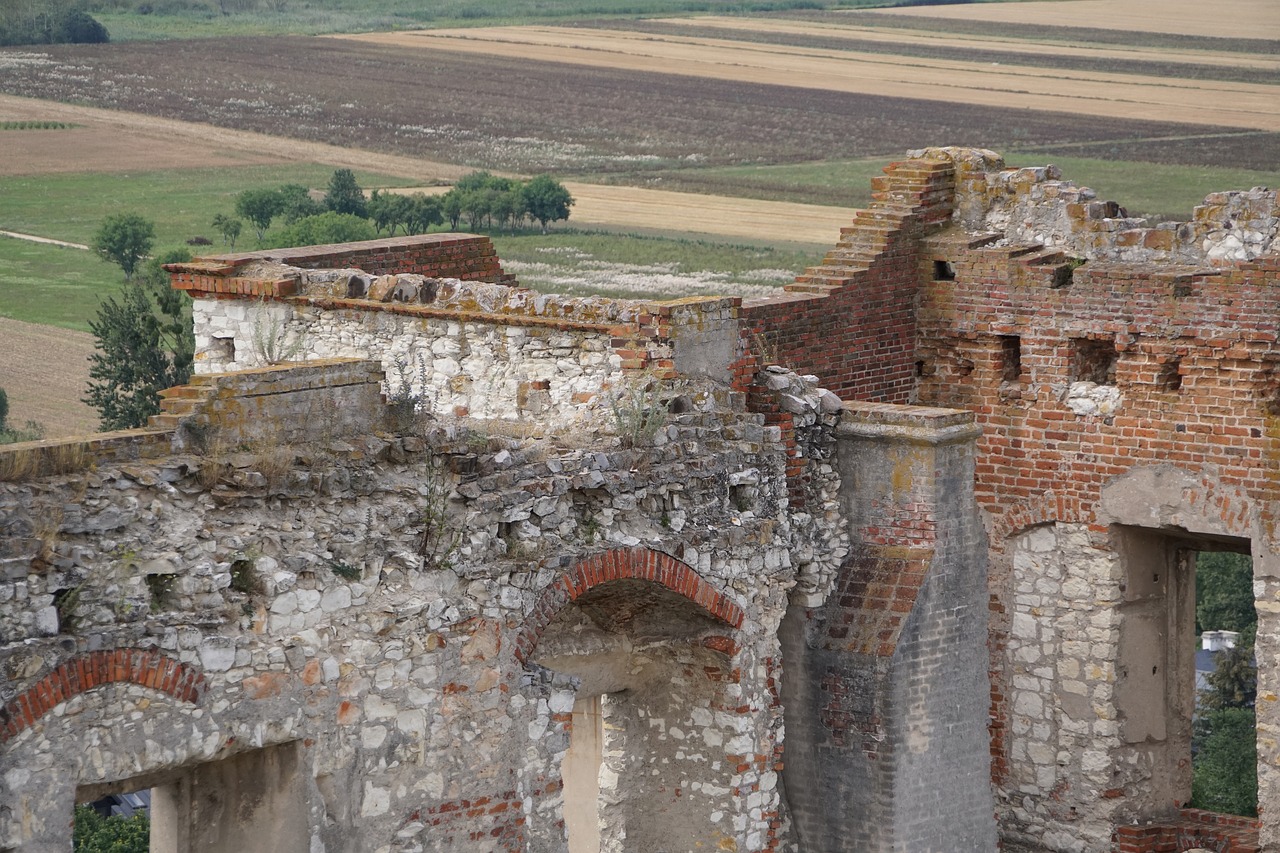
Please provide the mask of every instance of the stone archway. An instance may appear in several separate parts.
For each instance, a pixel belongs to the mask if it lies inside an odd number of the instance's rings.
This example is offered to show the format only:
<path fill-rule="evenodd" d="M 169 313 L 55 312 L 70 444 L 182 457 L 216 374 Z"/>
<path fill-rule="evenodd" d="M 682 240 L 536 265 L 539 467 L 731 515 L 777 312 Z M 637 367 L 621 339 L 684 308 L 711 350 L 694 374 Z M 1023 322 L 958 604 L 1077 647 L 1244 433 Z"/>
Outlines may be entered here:
<path fill-rule="evenodd" d="M 565 816 L 572 853 L 642 849 L 712 849 L 733 835 L 731 783 L 743 756 L 731 754 L 742 734 L 736 713 L 739 672 L 731 660 L 737 645 L 729 634 L 742 622 L 742 610 L 681 562 L 642 548 L 607 552 L 581 562 L 544 593 L 543 601 L 522 637 L 525 660 L 574 677 L 578 682 L 570 747 L 564 764 Z"/>

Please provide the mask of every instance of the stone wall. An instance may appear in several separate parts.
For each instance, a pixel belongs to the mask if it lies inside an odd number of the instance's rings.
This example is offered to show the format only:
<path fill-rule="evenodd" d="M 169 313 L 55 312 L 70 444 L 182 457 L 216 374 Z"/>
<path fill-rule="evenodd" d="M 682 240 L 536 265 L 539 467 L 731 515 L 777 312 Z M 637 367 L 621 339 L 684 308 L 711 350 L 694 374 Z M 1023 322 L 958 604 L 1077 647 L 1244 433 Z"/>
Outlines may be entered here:
<path fill-rule="evenodd" d="M 795 574 L 792 551 L 827 554 L 823 530 L 787 515 L 784 456 L 760 420 L 732 407 L 724 390 L 690 387 L 651 448 L 627 449 L 606 435 L 534 440 L 487 433 L 485 421 L 465 420 L 419 434 L 369 433 L 369 426 L 309 419 L 311 430 L 265 440 L 240 433 L 231 392 L 193 405 L 176 432 L 199 437 L 186 452 L 123 464 L 105 461 L 92 471 L 0 484 L 2 529 L 32 534 L 5 538 L 9 573 L 0 609 L 3 643 L 0 845 L 25 850 L 65 849 L 76 793 L 154 787 L 178 801 L 194 774 L 221 779 L 269 746 L 300 768 L 296 794 L 254 806 L 295 817 L 308 830 L 297 849 L 563 849 L 559 765 L 570 735 L 568 711 L 592 667 L 582 645 L 601 632 L 662 690 L 646 692 L 643 683 L 607 684 L 617 778 L 603 796 L 608 849 L 632 849 L 627 837 L 678 849 L 729 844 L 748 851 L 777 845 L 780 805 L 774 765 L 781 750 L 781 710 L 772 686 L 779 656 L 776 633 Z M 314 380 L 271 396 L 283 412 L 307 411 Z M 290 371 L 229 375 L 244 395 Z M 584 676 L 559 675 L 534 663 L 545 656 Z M 371 368 L 355 363 L 328 369 L 336 377 Z"/>

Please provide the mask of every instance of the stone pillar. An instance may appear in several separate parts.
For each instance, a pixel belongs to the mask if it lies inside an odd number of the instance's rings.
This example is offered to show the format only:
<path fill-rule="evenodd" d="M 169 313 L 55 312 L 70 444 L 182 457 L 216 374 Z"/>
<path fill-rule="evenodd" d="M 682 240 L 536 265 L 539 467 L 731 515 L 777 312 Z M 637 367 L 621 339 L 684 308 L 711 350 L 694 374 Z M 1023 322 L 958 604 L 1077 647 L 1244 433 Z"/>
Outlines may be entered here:
<path fill-rule="evenodd" d="M 784 780 L 800 847 L 805 852 L 996 849 L 987 729 L 986 618 L 986 549 L 973 492 L 974 443 L 979 433 L 969 412 L 867 403 L 848 403 L 838 430 L 838 464 L 851 541 L 850 554 L 825 605 L 810 609 L 793 607 L 781 631 L 784 653 L 783 697 L 787 723 Z"/>

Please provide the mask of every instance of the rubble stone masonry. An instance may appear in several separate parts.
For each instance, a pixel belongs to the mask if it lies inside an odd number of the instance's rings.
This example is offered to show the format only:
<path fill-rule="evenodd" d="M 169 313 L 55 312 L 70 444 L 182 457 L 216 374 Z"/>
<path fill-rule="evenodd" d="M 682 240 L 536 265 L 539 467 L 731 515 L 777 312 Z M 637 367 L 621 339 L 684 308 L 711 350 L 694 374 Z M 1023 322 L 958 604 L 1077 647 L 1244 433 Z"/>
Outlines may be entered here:
<path fill-rule="evenodd" d="M 1267 188 L 1211 195 L 1185 222 L 1150 226 L 1048 168 L 1008 170 L 992 151 L 933 147 L 890 165 L 831 253 L 773 298 L 648 301 L 554 296 L 519 288 L 482 236 L 442 235 L 207 257 L 168 268 L 194 300 L 197 373 L 144 429 L 0 448 L 0 850 L 65 851 L 74 802 L 149 787 L 156 844 L 169 849 L 320 851 L 993 851 L 1280 850 L 1280 545 L 1277 531 L 1280 449 L 1280 206 Z M 1259 821 L 1188 810 L 1195 551 L 1251 552 L 1259 617 L 1258 769 Z"/>

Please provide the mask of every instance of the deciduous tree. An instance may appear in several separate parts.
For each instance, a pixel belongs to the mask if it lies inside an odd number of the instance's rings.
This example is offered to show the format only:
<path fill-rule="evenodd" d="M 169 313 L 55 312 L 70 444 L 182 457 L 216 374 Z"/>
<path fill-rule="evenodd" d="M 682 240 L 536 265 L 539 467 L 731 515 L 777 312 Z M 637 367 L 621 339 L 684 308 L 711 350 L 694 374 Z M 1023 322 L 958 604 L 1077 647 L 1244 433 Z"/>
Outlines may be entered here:
<path fill-rule="evenodd" d="M 260 244 L 273 219 L 283 211 L 283 199 L 276 189 L 256 188 L 243 191 L 237 195 L 235 203 L 236 213 L 248 220 L 254 228 Z"/>
<path fill-rule="evenodd" d="M 569 219 L 569 208 L 574 204 L 574 200 L 563 184 L 548 175 L 539 175 L 531 180 L 524 186 L 522 194 L 528 215 L 541 224 L 543 234 L 547 232 L 547 226 L 549 222 Z"/>
<path fill-rule="evenodd" d="M 92 250 L 105 260 L 118 264 L 124 272 L 127 279 L 131 280 L 139 263 L 150 251 L 154 242 L 154 223 L 135 213 L 109 215 L 105 218 L 93 238 L 91 245 Z"/>

